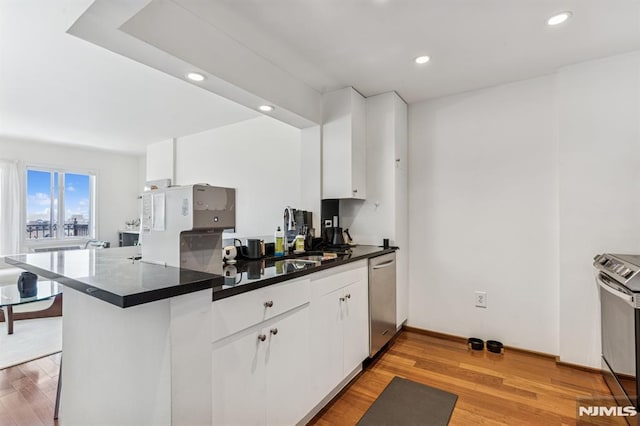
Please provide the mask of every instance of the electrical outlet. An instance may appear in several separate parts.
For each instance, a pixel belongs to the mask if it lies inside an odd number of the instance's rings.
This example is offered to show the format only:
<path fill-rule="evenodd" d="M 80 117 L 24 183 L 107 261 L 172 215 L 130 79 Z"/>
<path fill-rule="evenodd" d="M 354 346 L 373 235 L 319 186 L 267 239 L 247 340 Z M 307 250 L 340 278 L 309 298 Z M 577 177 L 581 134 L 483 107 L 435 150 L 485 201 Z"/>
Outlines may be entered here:
<path fill-rule="evenodd" d="M 476 291 L 475 294 L 475 306 L 478 307 L 483 308 L 487 308 L 487 293 L 483 291 Z"/>
<path fill-rule="evenodd" d="M 324 224 L 325 228 L 329 228 L 333 226 L 333 221 L 330 219 L 325 219 Z"/>

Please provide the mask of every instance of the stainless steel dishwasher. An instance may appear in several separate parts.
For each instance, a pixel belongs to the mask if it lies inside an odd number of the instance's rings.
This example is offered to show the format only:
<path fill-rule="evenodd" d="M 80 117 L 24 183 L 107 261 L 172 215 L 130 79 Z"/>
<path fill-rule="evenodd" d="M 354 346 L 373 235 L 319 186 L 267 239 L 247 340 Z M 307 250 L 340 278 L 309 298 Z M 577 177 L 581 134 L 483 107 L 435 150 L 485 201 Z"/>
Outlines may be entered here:
<path fill-rule="evenodd" d="M 393 336 L 396 331 L 396 255 L 395 252 L 369 259 L 369 312 L 370 334 L 370 357 L 374 356 Z"/>

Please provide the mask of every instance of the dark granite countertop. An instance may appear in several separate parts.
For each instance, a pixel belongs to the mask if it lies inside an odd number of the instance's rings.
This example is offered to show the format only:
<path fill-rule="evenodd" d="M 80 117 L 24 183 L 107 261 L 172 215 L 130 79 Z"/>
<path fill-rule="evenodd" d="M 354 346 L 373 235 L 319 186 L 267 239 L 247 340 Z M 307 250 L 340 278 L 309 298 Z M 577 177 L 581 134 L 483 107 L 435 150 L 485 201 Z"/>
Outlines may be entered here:
<path fill-rule="evenodd" d="M 354 246 L 349 251 L 337 254 L 336 258 L 313 262 L 305 262 L 304 257 L 310 255 L 314 258 L 321 257 L 321 252 L 311 252 L 298 255 L 279 258 L 269 258 L 260 260 L 244 261 L 240 260 L 235 264 L 225 266 L 223 283 L 214 287 L 213 300 L 217 300 L 287 280 L 299 277 L 344 264 L 393 252 L 398 248 L 384 248 L 376 246 Z"/>
<path fill-rule="evenodd" d="M 211 288 L 214 301 L 351 262 L 393 252 L 395 248 L 384 249 L 376 246 L 357 246 L 333 259 L 313 261 L 303 261 L 298 257 L 274 258 L 250 261 L 239 260 L 237 264 L 225 266 L 224 276 L 132 260 L 140 251 L 140 247 L 132 247 L 63 251 L 6 256 L 5 262 L 29 271 L 122 308 L 138 305 Z"/>
<path fill-rule="evenodd" d="M 124 248 L 73 250 L 16 255 L 6 257 L 5 262 L 37 274 L 51 280 L 55 280 L 68 287 L 100 299 L 117 306 L 124 308 L 210 288 L 219 283 L 221 276 L 206 273 L 131 260 L 130 257 L 139 255 L 140 247 L 122 247 Z"/>

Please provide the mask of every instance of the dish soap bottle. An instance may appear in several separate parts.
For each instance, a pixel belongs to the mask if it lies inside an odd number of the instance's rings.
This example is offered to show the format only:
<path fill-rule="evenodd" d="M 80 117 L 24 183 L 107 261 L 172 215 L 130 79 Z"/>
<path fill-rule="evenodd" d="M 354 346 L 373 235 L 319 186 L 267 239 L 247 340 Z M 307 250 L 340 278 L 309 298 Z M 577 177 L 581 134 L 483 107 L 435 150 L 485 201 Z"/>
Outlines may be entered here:
<path fill-rule="evenodd" d="M 274 253 L 276 257 L 284 256 L 284 233 L 281 229 L 279 225 L 275 233 L 275 242 Z"/>
<path fill-rule="evenodd" d="M 295 239 L 294 244 L 294 253 L 298 254 L 300 253 L 304 253 L 305 249 L 305 239 L 303 235 L 299 234 L 298 234 Z"/>

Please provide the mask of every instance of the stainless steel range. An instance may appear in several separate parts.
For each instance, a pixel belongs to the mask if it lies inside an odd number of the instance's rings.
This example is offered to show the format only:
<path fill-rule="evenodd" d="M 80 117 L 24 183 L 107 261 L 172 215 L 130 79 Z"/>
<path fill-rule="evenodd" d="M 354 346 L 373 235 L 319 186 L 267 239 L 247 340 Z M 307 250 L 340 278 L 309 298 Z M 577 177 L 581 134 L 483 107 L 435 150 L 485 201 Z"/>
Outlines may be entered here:
<path fill-rule="evenodd" d="M 601 254 L 595 257 L 594 265 L 599 272 L 596 279 L 599 286 L 601 309 L 602 352 L 602 369 L 604 377 L 616 400 L 622 406 L 633 406 L 638 410 L 639 383 L 637 379 L 640 366 L 640 255 Z"/>

